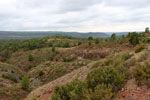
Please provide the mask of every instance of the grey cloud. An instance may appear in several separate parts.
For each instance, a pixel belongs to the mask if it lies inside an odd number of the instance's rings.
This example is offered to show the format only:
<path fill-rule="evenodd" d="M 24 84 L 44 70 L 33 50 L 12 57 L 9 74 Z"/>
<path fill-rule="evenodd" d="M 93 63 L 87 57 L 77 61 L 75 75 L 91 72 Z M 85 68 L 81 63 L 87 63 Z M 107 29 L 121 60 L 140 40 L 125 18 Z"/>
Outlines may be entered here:
<path fill-rule="evenodd" d="M 125 29 L 129 29 L 136 29 L 135 27 L 138 23 L 142 27 L 137 27 L 137 30 L 142 30 L 143 27 L 146 27 L 150 25 L 148 22 L 150 21 L 150 0 L 4 0 L 6 1 L 2 0 L 0 2 L 0 30 L 51 30 L 56 31 L 54 30 L 66 31 L 112 31 L 112 30 L 116 31 L 120 31 L 121 27 L 125 27 L 123 31 L 129 31 Z M 132 23 L 129 25 L 135 25 L 130 28 L 127 23 Z M 119 29 L 117 30 L 113 30 L 116 29 L 115 25 L 118 25 Z M 108 26 L 110 30 L 107 29 Z"/>

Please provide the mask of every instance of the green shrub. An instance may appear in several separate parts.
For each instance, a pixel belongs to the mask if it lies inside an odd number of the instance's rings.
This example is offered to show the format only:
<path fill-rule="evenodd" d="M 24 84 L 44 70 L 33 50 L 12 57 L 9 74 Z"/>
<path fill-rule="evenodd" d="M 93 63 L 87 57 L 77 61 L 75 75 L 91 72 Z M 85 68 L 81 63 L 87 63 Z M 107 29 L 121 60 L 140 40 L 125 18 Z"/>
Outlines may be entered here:
<path fill-rule="evenodd" d="M 70 46 L 69 42 L 65 42 L 63 45 L 64 49 L 65 48 L 71 47 Z"/>
<path fill-rule="evenodd" d="M 28 56 L 28 60 L 31 61 L 33 61 L 33 57 L 32 54 L 29 54 Z"/>
<path fill-rule="evenodd" d="M 82 44 L 79 40 L 78 45 L 78 46 Z"/>
<path fill-rule="evenodd" d="M 8 58 L 10 58 L 12 54 L 12 52 L 7 50 L 6 50 L 3 55 L 3 57 Z"/>
<path fill-rule="evenodd" d="M 90 40 L 88 43 L 89 46 L 92 46 L 90 45 L 92 44 Z"/>
<path fill-rule="evenodd" d="M 95 90 L 91 90 L 91 89 L 85 91 L 84 94 L 84 99 L 81 100 L 111 100 L 111 99 L 113 96 L 112 89 L 111 85 L 99 84 L 101 85 L 97 85 L 94 89 Z"/>
<path fill-rule="evenodd" d="M 41 69 L 39 72 L 39 76 L 42 76 L 44 73 Z"/>
<path fill-rule="evenodd" d="M 52 47 L 53 45 L 50 41 L 48 44 L 49 47 Z"/>
<path fill-rule="evenodd" d="M 82 100 L 83 96 L 82 94 L 84 83 L 82 83 L 82 82 L 78 80 L 76 80 L 72 81 L 72 82 L 65 85 L 64 86 L 56 87 L 52 96 L 51 100 Z"/>
<path fill-rule="evenodd" d="M 52 52 L 55 52 L 55 47 L 53 46 L 52 48 Z"/>
<path fill-rule="evenodd" d="M 95 44 L 99 44 L 100 41 L 99 38 L 96 38 L 95 40 Z"/>
<path fill-rule="evenodd" d="M 141 45 L 137 45 L 135 49 L 135 53 L 141 52 L 145 47 L 145 44 L 139 44 Z"/>
<path fill-rule="evenodd" d="M 2 74 L 2 77 L 10 80 L 17 83 L 19 81 L 16 79 L 17 78 L 9 74 Z"/>
<path fill-rule="evenodd" d="M 120 44 L 123 44 L 123 40 L 121 38 L 120 40 Z"/>
<path fill-rule="evenodd" d="M 136 81 L 138 84 L 142 84 L 142 83 L 146 84 L 146 82 L 149 82 L 150 78 L 150 64 L 146 62 L 145 65 L 141 65 L 139 64 L 137 68 L 136 67 L 134 75 L 136 80 Z"/>
<path fill-rule="evenodd" d="M 126 77 L 125 76 L 125 72 L 120 71 L 122 70 L 116 69 L 115 68 L 110 66 L 111 67 L 100 67 L 94 70 L 90 73 L 88 75 L 86 81 L 87 79 L 88 88 L 90 88 L 94 89 L 97 85 L 101 84 L 105 84 L 108 85 L 108 84 L 112 85 L 113 91 L 115 91 L 115 92 L 121 89 L 123 86 L 125 82 Z"/>
<path fill-rule="evenodd" d="M 28 77 L 24 76 L 22 79 L 21 83 L 22 89 L 27 90 L 28 90 L 29 86 L 29 81 Z"/>

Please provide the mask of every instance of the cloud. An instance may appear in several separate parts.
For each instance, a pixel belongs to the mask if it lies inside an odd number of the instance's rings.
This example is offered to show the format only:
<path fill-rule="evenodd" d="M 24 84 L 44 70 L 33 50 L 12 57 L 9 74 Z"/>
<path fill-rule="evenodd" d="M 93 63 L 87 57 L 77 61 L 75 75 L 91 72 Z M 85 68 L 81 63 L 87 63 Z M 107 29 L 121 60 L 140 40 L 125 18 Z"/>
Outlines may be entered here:
<path fill-rule="evenodd" d="M 81 31 L 85 32 L 90 31 L 94 32 L 95 31 L 129 31 L 144 30 L 145 27 L 150 26 L 150 13 L 150 0 L 1 0 L 0 3 L 0 30 L 10 30 L 8 31 L 15 30 L 41 30 L 62 31 Z"/>

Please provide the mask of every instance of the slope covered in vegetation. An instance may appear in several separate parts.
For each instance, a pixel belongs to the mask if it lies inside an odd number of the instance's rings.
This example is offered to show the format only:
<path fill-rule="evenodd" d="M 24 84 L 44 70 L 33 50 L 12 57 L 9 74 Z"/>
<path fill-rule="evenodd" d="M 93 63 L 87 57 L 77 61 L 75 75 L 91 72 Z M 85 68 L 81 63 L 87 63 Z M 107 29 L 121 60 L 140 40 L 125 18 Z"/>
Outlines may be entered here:
<path fill-rule="evenodd" d="M 150 67 L 150 62 L 149 64 L 150 56 L 150 33 L 148 28 L 146 28 L 145 32 L 139 33 L 131 32 L 126 35 L 122 35 L 121 37 L 117 37 L 116 34 L 112 34 L 110 38 L 95 38 L 91 37 L 85 38 L 76 38 L 65 36 L 56 36 L 40 38 L 33 39 L 17 40 L 0 40 L 0 46 L 0 99 L 5 100 L 48 100 L 46 99 L 55 100 L 114 100 L 112 99 L 122 100 L 131 99 L 144 100 L 143 98 L 149 97 Z M 136 98 L 141 92 L 142 98 Z M 133 96 L 127 91 L 133 91 Z M 143 94 L 140 90 L 136 89 L 139 88 L 144 91 Z"/>

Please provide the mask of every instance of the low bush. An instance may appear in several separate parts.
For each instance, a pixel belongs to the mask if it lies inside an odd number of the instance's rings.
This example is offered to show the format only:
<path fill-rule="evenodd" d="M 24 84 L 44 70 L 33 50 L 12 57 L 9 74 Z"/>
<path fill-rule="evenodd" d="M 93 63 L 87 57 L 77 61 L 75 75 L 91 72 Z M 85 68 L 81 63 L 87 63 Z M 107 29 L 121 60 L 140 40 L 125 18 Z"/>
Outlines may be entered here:
<path fill-rule="evenodd" d="M 122 71 L 111 66 L 109 67 L 100 67 L 94 70 L 89 74 L 88 73 L 87 80 L 88 88 L 94 89 L 97 85 L 104 83 L 104 84 L 109 85 L 109 84 L 112 85 L 113 91 L 116 92 L 122 88 L 125 82 L 126 78 L 125 76 L 125 72 L 122 72 Z"/>
<path fill-rule="evenodd" d="M 145 44 L 140 44 L 138 45 L 137 45 L 135 49 L 135 53 L 141 52 L 145 47 Z"/>
<path fill-rule="evenodd" d="M 69 42 L 66 42 L 63 44 L 63 48 L 69 48 L 70 46 Z"/>
<path fill-rule="evenodd" d="M 31 61 L 33 61 L 33 57 L 32 54 L 29 54 L 28 56 L 28 60 Z"/>
<path fill-rule="evenodd" d="M 116 92 L 122 88 L 125 82 L 126 77 L 125 76 L 125 72 L 122 67 L 116 67 L 118 68 L 110 67 L 100 67 L 98 68 L 97 68 L 88 74 L 88 75 L 85 82 L 82 82 L 78 80 L 75 80 L 70 83 L 67 84 L 63 86 L 56 87 L 52 96 L 51 100 L 109 100 L 113 98 L 115 92 Z"/>
<path fill-rule="evenodd" d="M 94 89 L 95 90 L 91 90 L 91 89 L 85 91 L 84 94 L 84 98 L 81 100 L 111 100 L 111 99 L 113 96 L 112 89 L 111 85 L 99 84 L 101 85 L 97 85 Z"/>
<path fill-rule="evenodd" d="M 55 52 L 55 47 L 53 46 L 52 48 L 52 52 Z"/>
<path fill-rule="evenodd" d="M 24 76 L 22 79 L 21 84 L 23 90 L 28 90 L 29 86 L 29 81 L 28 77 Z"/>
<path fill-rule="evenodd" d="M 50 41 L 48 44 L 49 47 L 52 47 L 53 45 Z"/>
<path fill-rule="evenodd" d="M 50 100 L 82 100 L 83 96 L 82 94 L 83 88 L 84 84 L 83 86 L 84 83 L 78 80 L 75 80 L 70 83 L 63 86 L 57 87 L 56 87 L 52 96 L 52 99 Z"/>
<path fill-rule="evenodd" d="M 18 81 L 15 77 L 6 73 L 7 74 L 2 74 L 2 77 L 6 79 L 8 79 L 12 81 L 17 83 Z"/>
<path fill-rule="evenodd" d="M 145 64 L 146 65 L 141 65 L 139 64 L 138 66 L 135 70 L 135 71 L 134 75 L 137 83 L 140 84 L 147 84 L 147 82 L 150 82 L 149 79 L 150 81 L 150 65 L 147 61 Z"/>
<path fill-rule="evenodd" d="M 39 72 L 39 76 L 42 76 L 44 73 L 41 69 Z"/>

